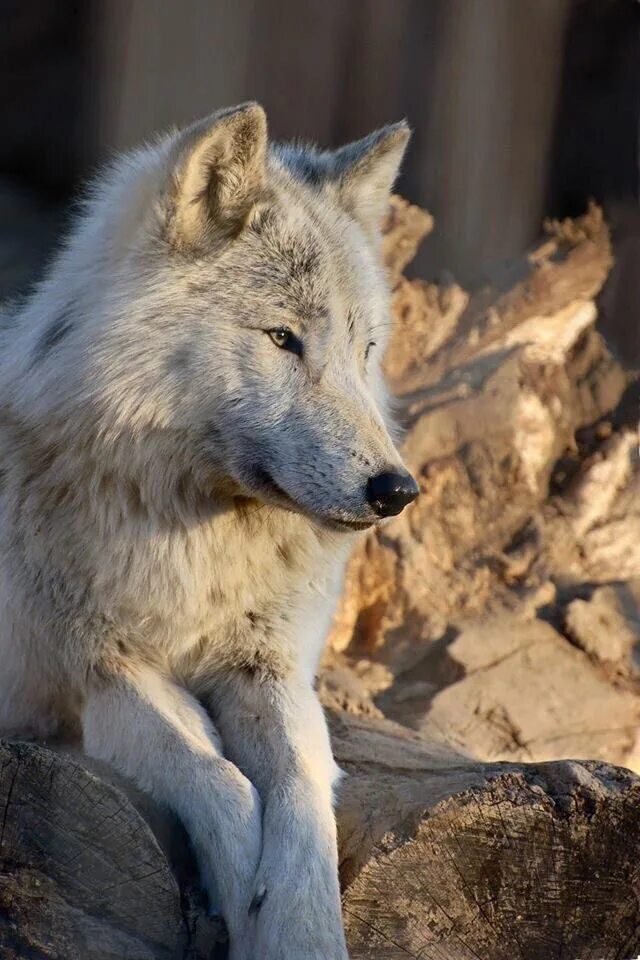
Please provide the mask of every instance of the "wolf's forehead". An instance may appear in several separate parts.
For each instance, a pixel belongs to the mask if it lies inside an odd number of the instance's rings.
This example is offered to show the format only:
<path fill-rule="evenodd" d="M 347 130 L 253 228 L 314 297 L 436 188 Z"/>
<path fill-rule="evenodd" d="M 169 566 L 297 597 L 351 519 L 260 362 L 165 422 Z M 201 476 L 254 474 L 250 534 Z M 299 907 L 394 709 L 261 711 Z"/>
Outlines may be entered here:
<path fill-rule="evenodd" d="M 253 280 L 271 297 L 276 299 L 279 306 L 292 311 L 304 318 L 335 321 L 337 317 L 358 305 L 359 284 L 357 251 L 352 250 L 337 225 L 319 222 L 312 217 L 272 215 L 257 227 L 261 242 L 258 249 L 258 259 Z"/>

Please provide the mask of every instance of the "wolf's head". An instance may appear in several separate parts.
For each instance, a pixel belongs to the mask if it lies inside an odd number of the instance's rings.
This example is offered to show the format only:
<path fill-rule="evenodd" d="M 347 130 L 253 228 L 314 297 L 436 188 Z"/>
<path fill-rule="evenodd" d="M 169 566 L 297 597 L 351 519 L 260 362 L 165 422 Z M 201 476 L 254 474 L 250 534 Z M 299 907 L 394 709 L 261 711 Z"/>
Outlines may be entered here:
<path fill-rule="evenodd" d="M 30 368 L 39 385 L 56 376 L 61 416 L 74 397 L 107 435 L 163 438 L 177 474 L 191 474 L 200 484 L 304 511 L 335 526 L 358 527 L 399 512 L 417 493 L 416 484 L 404 468 L 387 430 L 384 389 L 379 368 L 390 318 L 387 282 L 379 255 L 380 227 L 409 133 L 405 123 L 390 126 L 334 152 L 268 144 L 264 111 L 253 103 L 219 113 L 121 162 L 97 192 L 86 218 L 53 271 L 47 294 L 58 315 L 32 338 Z"/>

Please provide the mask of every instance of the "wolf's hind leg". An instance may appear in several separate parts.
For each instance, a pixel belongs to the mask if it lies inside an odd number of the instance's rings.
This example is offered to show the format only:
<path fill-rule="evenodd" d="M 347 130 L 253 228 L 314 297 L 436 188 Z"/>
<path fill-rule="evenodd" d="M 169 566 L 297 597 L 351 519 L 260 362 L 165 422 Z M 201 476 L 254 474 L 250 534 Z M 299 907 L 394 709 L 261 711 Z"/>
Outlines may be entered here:
<path fill-rule="evenodd" d="M 250 781 L 222 754 L 219 737 L 208 714 L 188 692 L 150 667 L 127 665 L 126 669 L 106 678 L 95 678 L 89 691 L 83 715 L 83 736 L 87 753 L 110 763 L 176 812 L 189 832 L 208 888 L 216 891 L 229 930 L 234 960 L 251 960 L 249 907 L 255 888 L 255 875 L 261 852 L 261 817 L 260 800 Z"/>

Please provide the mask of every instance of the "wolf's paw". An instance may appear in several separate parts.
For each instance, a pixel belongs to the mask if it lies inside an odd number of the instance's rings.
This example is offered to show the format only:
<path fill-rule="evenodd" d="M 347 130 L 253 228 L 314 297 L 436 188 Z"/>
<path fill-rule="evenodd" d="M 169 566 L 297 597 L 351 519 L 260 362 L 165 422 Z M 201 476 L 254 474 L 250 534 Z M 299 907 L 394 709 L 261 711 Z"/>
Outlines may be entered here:
<path fill-rule="evenodd" d="M 309 945 L 296 938 L 292 940 L 282 940 L 271 948 L 260 940 L 256 941 L 255 953 L 250 960 L 349 960 L 346 950 L 336 945 L 328 944 L 324 946 L 320 944 Z"/>
<path fill-rule="evenodd" d="M 258 960 L 258 955 L 255 950 L 252 934 L 248 934 L 230 942 L 228 956 L 228 960 Z"/>
<path fill-rule="evenodd" d="M 249 914 L 255 923 L 253 930 L 255 949 L 255 960 L 348 960 L 340 912 L 333 903 L 322 904 L 319 897 L 307 900 L 285 894 L 284 890 L 260 884 L 252 901 Z"/>

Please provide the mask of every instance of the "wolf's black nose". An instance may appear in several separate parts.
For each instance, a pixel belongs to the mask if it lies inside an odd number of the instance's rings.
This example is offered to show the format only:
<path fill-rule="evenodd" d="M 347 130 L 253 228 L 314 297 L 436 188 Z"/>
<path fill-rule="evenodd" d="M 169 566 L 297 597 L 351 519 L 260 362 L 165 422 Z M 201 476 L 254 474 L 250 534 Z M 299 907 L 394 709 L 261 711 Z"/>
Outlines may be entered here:
<path fill-rule="evenodd" d="M 419 489 L 413 477 L 407 473 L 384 472 L 369 479 L 366 491 L 366 497 L 367 501 L 378 516 L 385 517 L 397 515 L 411 502 L 417 497 Z"/>

